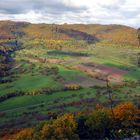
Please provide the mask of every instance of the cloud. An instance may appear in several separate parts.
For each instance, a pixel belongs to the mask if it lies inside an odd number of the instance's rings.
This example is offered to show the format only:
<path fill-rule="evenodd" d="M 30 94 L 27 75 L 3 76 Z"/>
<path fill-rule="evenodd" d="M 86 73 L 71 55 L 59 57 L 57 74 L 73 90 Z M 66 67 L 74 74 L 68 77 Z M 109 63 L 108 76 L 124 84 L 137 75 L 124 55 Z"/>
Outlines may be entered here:
<path fill-rule="evenodd" d="M 53 11 L 58 12 L 62 11 L 65 12 L 69 11 L 73 11 L 77 12 L 75 11 L 85 10 L 85 7 L 84 6 L 78 7 L 69 5 L 62 0 L 33 0 L 35 1 L 31 0 L 19 0 L 21 1 L 17 0 L 1 0 L 0 3 L 0 9 L 1 13 L 14 14 L 21 14 L 26 13 L 30 11 L 43 12 L 41 11 L 51 12 Z"/>
<path fill-rule="evenodd" d="M 115 24 L 122 24 L 129 25 L 134 27 L 138 27 L 140 22 L 140 15 L 139 11 L 140 7 L 140 1 L 138 0 L 102 0 L 104 1 L 98 0 L 19 0 L 1 0 L 0 3 L 0 20 L 7 20 L 26 21 L 36 23 L 68 23 L 88 23 Z"/>

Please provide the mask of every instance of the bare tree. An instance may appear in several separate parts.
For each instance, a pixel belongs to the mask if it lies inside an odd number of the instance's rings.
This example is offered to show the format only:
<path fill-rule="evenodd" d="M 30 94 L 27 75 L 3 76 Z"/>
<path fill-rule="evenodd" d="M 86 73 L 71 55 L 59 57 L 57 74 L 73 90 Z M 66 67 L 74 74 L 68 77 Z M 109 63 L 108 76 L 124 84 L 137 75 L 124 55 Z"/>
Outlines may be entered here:
<path fill-rule="evenodd" d="M 52 26 L 51 33 L 52 31 L 52 41 L 54 38 L 55 26 L 54 22 L 51 26 Z"/>
<path fill-rule="evenodd" d="M 110 75 L 109 74 L 105 76 L 106 78 L 105 79 L 107 92 L 109 96 L 110 106 L 113 117 L 114 117 L 113 106 L 112 92 L 110 85 L 109 81 L 110 83 L 109 77 Z"/>
<path fill-rule="evenodd" d="M 57 24 L 55 28 L 56 36 L 56 40 L 59 40 L 60 39 L 59 28 L 59 24 L 57 27 Z"/>
<path fill-rule="evenodd" d="M 138 28 L 137 31 L 138 42 L 138 46 L 140 46 L 140 28 Z M 138 53 L 137 56 L 137 64 L 139 68 L 140 66 L 140 53 Z"/>
<path fill-rule="evenodd" d="M 137 64 L 139 68 L 140 66 L 140 53 L 138 53 L 137 56 Z"/>
<path fill-rule="evenodd" d="M 138 28 L 137 31 L 138 43 L 139 47 L 140 45 L 140 28 Z"/>

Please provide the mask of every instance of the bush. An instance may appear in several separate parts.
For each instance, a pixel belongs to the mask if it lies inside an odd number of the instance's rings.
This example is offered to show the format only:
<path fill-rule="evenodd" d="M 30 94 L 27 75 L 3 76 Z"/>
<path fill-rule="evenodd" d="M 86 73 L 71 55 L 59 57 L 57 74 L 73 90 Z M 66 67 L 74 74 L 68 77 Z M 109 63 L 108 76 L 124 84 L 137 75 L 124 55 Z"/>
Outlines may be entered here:
<path fill-rule="evenodd" d="M 33 129 L 31 128 L 26 128 L 24 129 L 18 133 L 14 136 L 13 135 L 13 140 L 32 140 L 33 134 Z"/>
<path fill-rule="evenodd" d="M 15 91 L 1 96 L 0 97 L 0 102 L 2 102 L 10 98 L 11 98 L 19 96 L 23 96 L 24 94 L 24 92 L 20 91 Z"/>
<path fill-rule="evenodd" d="M 102 139 L 106 137 L 111 137 L 109 136 L 110 134 L 112 123 L 113 122 L 111 117 L 110 116 L 110 112 L 104 109 L 100 109 L 102 110 L 97 110 L 92 113 L 87 119 L 85 123 L 85 126 L 89 127 L 88 128 L 88 133 L 87 137 L 90 139 Z"/>
<path fill-rule="evenodd" d="M 133 125 L 133 123 L 136 118 L 135 113 L 136 115 L 138 110 L 132 103 L 128 102 L 124 102 L 126 103 L 122 103 L 117 106 L 113 109 L 115 119 L 118 124 L 120 123 L 121 126 L 118 127 L 132 127 Z"/>
<path fill-rule="evenodd" d="M 41 70 L 41 73 L 45 75 L 57 75 L 59 71 L 58 67 L 49 67 L 47 66 L 42 69 L 44 70 Z"/>
<path fill-rule="evenodd" d="M 82 88 L 80 85 L 72 84 L 74 85 L 67 85 L 65 86 L 65 90 L 78 90 Z"/>
<path fill-rule="evenodd" d="M 76 133 L 77 125 L 74 119 L 74 116 L 69 114 L 67 114 L 57 119 L 51 123 L 48 123 L 44 125 L 41 131 L 41 135 L 42 139 L 48 139 L 59 140 L 72 139 L 70 140 L 74 139 L 78 139 L 78 135 Z"/>
<path fill-rule="evenodd" d="M 29 128 L 26 128 L 21 131 L 14 136 L 14 140 L 25 140 L 23 139 L 32 140 L 63 140 L 68 139 L 66 140 L 81 139 L 98 139 L 96 140 L 103 139 L 122 139 L 130 137 L 135 135 L 139 135 L 139 130 L 134 127 L 135 115 L 136 117 L 138 109 L 131 103 L 127 102 L 128 103 L 122 103 L 117 106 L 113 108 L 113 112 L 109 109 L 104 108 L 104 107 L 99 105 L 99 104 L 96 105 L 96 109 L 92 111 L 90 110 L 86 110 L 85 112 L 81 112 L 75 113 L 75 117 L 71 114 L 66 114 L 60 117 L 57 117 L 57 114 L 52 112 L 48 112 L 48 116 L 51 121 L 43 123 L 44 124 L 39 125 L 33 129 Z"/>

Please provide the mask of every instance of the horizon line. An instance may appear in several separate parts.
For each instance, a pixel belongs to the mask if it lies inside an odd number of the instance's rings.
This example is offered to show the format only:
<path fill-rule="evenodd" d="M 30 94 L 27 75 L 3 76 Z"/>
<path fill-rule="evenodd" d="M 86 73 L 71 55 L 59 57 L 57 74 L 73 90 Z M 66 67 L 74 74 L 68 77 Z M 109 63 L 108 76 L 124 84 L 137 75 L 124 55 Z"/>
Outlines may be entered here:
<path fill-rule="evenodd" d="M 130 27 L 135 29 L 139 29 L 139 27 L 135 27 L 130 25 L 123 24 L 119 24 L 115 23 L 117 24 L 113 23 L 104 24 L 106 23 L 102 24 L 104 23 L 81 23 L 83 22 L 75 23 L 77 22 L 73 23 L 75 22 L 71 23 L 66 23 L 68 22 L 60 23 L 55 22 L 57 23 L 53 22 L 31 22 L 23 20 L 16 20 L 6 19 L 4 20 L 0 20 L 0 22 L 7 22 L 5 21 L 9 22 L 7 21 L 12 22 L 22 22 L 20 23 L 24 22 L 23 23 L 38 24 L 46 24 L 47 26 L 47 24 L 62 25 L 103 25 L 107 26 L 112 25 L 123 26 Z"/>

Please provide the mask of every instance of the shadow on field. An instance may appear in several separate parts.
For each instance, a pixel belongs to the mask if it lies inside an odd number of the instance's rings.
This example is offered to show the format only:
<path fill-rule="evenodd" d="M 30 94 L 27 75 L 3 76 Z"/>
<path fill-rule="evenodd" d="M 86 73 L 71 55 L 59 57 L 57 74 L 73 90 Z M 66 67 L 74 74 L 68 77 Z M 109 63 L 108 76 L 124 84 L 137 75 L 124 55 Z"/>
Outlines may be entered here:
<path fill-rule="evenodd" d="M 51 50 L 53 51 L 48 51 L 48 54 L 51 55 L 65 55 L 69 56 L 82 57 L 80 56 L 84 57 L 87 57 L 92 55 L 90 54 L 78 52 L 69 52 L 58 50 Z"/>
<path fill-rule="evenodd" d="M 94 36 L 85 32 L 79 31 L 80 30 L 68 29 L 59 29 L 58 32 L 61 33 L 66 34 L 68 36 L 73 38 L 77 40 L 84 40 L 89 44 L 95 43 L 99 41 L 98 38 L 97 38 Z"/>

